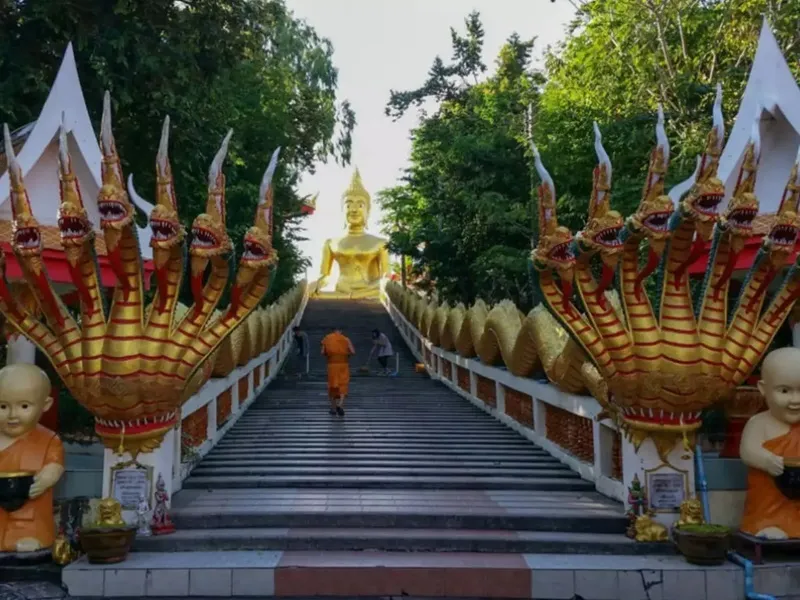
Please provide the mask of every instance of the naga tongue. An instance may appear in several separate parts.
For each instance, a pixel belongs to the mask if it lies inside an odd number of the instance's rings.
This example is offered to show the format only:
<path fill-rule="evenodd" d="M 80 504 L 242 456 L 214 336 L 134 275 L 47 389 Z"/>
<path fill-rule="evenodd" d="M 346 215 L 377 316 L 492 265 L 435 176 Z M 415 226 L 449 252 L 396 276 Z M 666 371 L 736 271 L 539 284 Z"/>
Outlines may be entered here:
<path fill-rule="evenodd" d="M 168 271 L 165 265 L 157 268 L 155 274 L 156 274 L 158 298 L 158 303 L 157 308 L 159 312 L 165 312 L 168 293 Z"/>
<path fill-rule="evenodd" d="M 637 301 L 641 301 L 641 295 L 643 290 L 642 283 L 656 268 L 658 266 L 659 256 L 652 247 L 649 249 L 648 260 L 644 268 L 636 276 L 634 284 L 634 290 L 636 295 Z"/>
<path fill-rule="evenodd" d="M 729 281 L 732 275 L 738 258 L 739 252 L 731 251 L 728 260 L 725 266 L 724 270 L 719 279 L 713 287 L 715 300 L 719 300 L 719 295 L 724 287 Z"/>
<path fill-rule="evenodd" d="M 125 271 L 122 261 L 121 253 L 118 245 L 108 253 L 108 259 L 112 270 L 119 284 L 126 292 L 131 289 L 128 275 Z"/>
<path fill-rule="evenodd" d="M 761 299 L 776 273 L 776 269 L 774 267 L 770 267 L 760 284 L 748 303 L 746 309 L 748 312 L 752 312 L 755 308 L 757 302 Z"/>
<path fill-rule="evenodd" d="M 63 327 L 64 323 L 64 316 L 56 299 L 46 275 L 42 269 L 36 277 L 36 286 L 43 297 L 42 296 L 43 303 L 50 312 L 52 317 L 57 323 L 59 327 Z"/>
<path fill-rule="evenodd" d="M 571 280 L 561 279 L 562 303 L 562 308 L 565 313 L 571 314 L 571 309 L 570 304 L 573 292 L 573 285 Z"/>
<path fill-rule="evenodd" d="M 796 285 L 794 289 L 781 303 L 772 313 L 769 318 L 770 325 L 774 325 L 781 315 L 791 307 L 800 296 L 800 285 Z"/>
<path fill-rule="evenodd" d="M 196 274 L 192 274 L 190 279 L 191 283 L 191 289 L 194 302 L 195 311 L 199 313 L 203 308 L 204 304 L 203 283 L 203 272 Z"/>
<path fill-rule="evenodd" d="M 688 257 L 674 272 L 674 286 L 676 290 L 682 289 L 683 281 L 683 277 L 690 265 L 694 263 L 703 253 L 705 248 L 705 244 L 699 234 L 694 240 L 692 248 Z"/>
<path fill-rule="evenodd" d="M 227 315 L 229 317 L 234 317 L 241 303 L 242 289 L 239 285 L 234 284 L 231 289 L 230 296 L 230 302 L 229 309 Z"/>
<path fill-rule="evenodd" d="M 19 311 L 16 303 L 8 287 L 4 276 L 0 276 L 0 299 L 5 303 L 8 308 L 7 309 L 11 315 L 16 320 L 21 321 L 23 318 Z"/>
<path fill-rule="evenodd" d="M 73 264 L 69 261 L 67 261 L 71 279 L 76 288 L 82 304 L 87 316 L 90 317 L 95 313 L 95 309 L 94 302 L 88 288 L 84 282 L 80 268 L 80 264 Z"/>
<path fill-rule="evenodd" d="M 607 265 L 603 264 L 601 280 L 595 295 L 595 300 L 604 310 L 606 307 L 606 299 L 604 293 L 609 288 L 614 276 L 614 270 Z"/>

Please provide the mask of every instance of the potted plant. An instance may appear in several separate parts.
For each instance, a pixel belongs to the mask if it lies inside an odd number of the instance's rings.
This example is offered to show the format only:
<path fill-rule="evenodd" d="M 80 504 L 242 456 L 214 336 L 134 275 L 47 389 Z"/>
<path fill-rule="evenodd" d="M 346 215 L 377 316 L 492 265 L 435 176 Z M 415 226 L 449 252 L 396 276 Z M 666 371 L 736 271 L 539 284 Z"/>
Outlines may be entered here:
<path fill-rule="evenodd" d="M 97 519 L 89 525 L 82 528 L 79 535 L 81 547 L 90 563 L 99 564 L 109 564 L 122 562 L 126 559 L 136 535 L 136 526 L 128 525 L 122 518 L 121 506 L 113 497 L 100 500 L 97 510 Z"/>
<path fill-rule="evenodd" d="M 723 564 L 726 559 L 731 543 L 731 529 L 727 526 L 705 523 L 689 523 L 676 525 L 673 529 L 673 540 L 678 550 L 689 563 L 703 566 Z"/>

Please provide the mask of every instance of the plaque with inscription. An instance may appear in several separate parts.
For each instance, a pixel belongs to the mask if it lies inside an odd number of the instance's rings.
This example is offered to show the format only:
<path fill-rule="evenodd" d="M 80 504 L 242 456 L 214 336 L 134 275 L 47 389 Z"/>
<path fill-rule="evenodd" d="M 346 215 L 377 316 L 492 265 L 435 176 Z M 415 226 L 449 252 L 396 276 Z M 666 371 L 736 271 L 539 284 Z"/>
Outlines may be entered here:
<path fill-rule="evenodd" d="M 653 510 L 661 512 L 678 512 L 681 504 L 686 498 L 686 474 L 678 472 L 660 472 L 648 474 L 647 488 L 650 506 Z"/>
<path fill-rule="evenodd" d="M 112 468 L 111 479 L 112 496 L 119 502 L 124 510 L 136 510 L 142 496 L 151 503 L 152 468 L 137 464 L 128 463 Z"/>

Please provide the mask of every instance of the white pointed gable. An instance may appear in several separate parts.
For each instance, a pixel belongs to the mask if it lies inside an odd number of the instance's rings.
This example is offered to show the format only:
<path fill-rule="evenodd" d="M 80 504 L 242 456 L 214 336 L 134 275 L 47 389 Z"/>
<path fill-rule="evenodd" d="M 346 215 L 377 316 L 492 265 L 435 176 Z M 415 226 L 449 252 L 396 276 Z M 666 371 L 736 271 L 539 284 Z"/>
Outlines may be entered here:
<path fill-rule="evenodd" d="M 749 138 L 754 118 L 761 106 L 761 155 L 755 192 L 760 202 L 760 213 L 775 214 L 779 204 L 800 144 L 800 89 L 789 68 L 766 18 L 762 26 L 756 53 L 736 119 L 720 160 L 718 175 L 725 185 L 727 198 L 731 195 L 735 187 L 739 169 Z"/>
<path fill-rule="evenodd" d="M 57 226 L 57 216 L 60 200 L 58 173 L 58 132 L 63 112 L 73 166 L 81 189 L 84 205 L 95 228 L 99 232 L 99 216 L 96 199 L 101 185 L 101 151 L 88 113 L 77 70 L 73 49 L 71 42 L 67 48 L 54 82 L 39 116 L 17 156 L 29 194 L 34 215 L 42 226 Z M 10 221 L 12 217 L 9 195 L 9 179 L 7 171 L 0 176 L 0 221 Z M 139 228 L 142 259 L 152 260 L 152 251 L 149 245 L 149 228 Z"/>

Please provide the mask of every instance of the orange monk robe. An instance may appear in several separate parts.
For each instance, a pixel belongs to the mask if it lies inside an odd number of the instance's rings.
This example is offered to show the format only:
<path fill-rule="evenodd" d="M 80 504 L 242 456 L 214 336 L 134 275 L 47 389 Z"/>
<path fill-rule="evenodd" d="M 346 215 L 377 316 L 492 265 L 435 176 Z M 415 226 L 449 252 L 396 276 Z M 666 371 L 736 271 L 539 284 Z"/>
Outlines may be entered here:
<path fill-rule="evenodd" d="M 327 360 L 328 393 L 331 398 L 336 398 L 346 396 L 348 392 L 350 376 L 350 372 L 348 360 L 353 348 L 350 339 L 338 332 L 333 332 L 322 339 L 322 348 Z"/>
<path fill-rule="evenodd" d="M 15 551 L 17 542 L 24 538 L 36 538 L 44 548 L 52 546 L 55 539 L 55 524 L 53 508 L 53 487 L 35 499 L 28 500 L 24 506 L 11 514 L 0 507 L 0 551 L 9 552 Z M 64 452 L 62 442 L 55 433 L 38 424 L 37 427 L 18 439 L 4 450 L 0 451 L 0 472 L 26 472 L 37 473 L 46 465 L 55 463 L 64 466 Z"/>
<path fill-rule="evenodd" d="M 800 538 L 800 500 L 789 500 L 777 487 L 773 477 L 760 469 L 749 468 L 748 485 L 744 513 L 740 529 L 752 536 L 769 527 L 776 527 L 782 530 L 791 538 Z M 774 438 L 763 443 L 764 448 L 785 459 L 800 457 L 800 424 L 794 424 L 787 434 Z"/>

